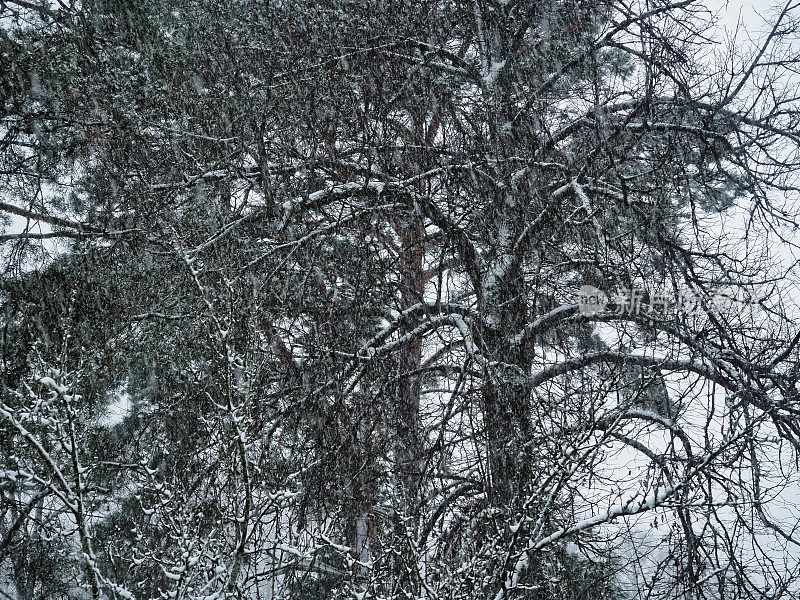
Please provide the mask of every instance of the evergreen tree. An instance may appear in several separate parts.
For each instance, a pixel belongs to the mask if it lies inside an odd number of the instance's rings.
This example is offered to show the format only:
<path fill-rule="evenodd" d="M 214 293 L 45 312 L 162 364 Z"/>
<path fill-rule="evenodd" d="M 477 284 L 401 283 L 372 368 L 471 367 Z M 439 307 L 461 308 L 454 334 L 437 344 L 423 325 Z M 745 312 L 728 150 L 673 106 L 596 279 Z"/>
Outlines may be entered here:
<path fill-rule="evenodd" d="M 0 592 L 12 598 L 444 598 L 793 597 L 800 566 L 786 548 L 798 544 L 793 528 L 771 508 L 790 501 L 799 441 L 797 319 L 789 303 L 795 272 L 775 267 L 774 247 L 793 248 L 797 191 L 797 4 L 779 6 L 755 47 L 715 44 L 712 14 L 697 2 L 542 0 L 335 1 L 35 2 L 0 2 L 0 210 L 9 222 L 2 236 L 0 446 Z M 609 299 L 588 312 L 577 299 L 585 285 Z"/>

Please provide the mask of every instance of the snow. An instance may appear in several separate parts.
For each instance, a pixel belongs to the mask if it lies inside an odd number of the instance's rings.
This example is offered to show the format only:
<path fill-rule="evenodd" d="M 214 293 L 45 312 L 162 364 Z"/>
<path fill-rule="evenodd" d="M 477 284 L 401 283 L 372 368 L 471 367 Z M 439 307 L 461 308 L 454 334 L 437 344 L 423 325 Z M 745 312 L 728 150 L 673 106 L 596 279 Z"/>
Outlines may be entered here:
<path fill-rule="evenodd" d="M 39 383 L 50 389 L 60 395 L 66 394 L 70 390 L 69 386 L 61 385 L 56 382 L 52 377 L 47 376 L 43 376 L 38 379 Z"/>
<path fill-rule="evenodd" d="M 132 407 L 131 397 L 128 393 L 122 390 L 117 390 L 113 395 L 111 401 L 103 414 L 98 420 L 99 425 L 107 428 L 111 428 L 121 423 L 131 413 Z"/>
<path fill-rule="evenodd" d="M 505 60 L 498 61 L 493 59 L 489 65 L 488 71 L 483 76 L 483 83 L 486 88 L 491 88 L 495 84 L 500 73 L 506 64 Z"/>

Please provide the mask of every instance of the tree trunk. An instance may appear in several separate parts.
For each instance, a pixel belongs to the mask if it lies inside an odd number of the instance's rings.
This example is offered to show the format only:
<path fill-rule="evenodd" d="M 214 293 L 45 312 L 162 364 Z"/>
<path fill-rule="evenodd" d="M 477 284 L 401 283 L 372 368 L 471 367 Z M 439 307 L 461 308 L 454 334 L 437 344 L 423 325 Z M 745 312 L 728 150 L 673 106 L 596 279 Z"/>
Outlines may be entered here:
<path fill-rule="evenodd" d="M 394 444 L 396 474 L 404 512 L 412 511 L 418 496 L 421 476 L 423 448 L 419 418 L 421 383 L 419 374 L 415 373 L 421 366 L 422 348 L 421 339 L 415 338 L 400 349 L 397 356 L 397 382 L 395 404 L 396 433 Z M 395 228 L 401 243 L 399 261 L 401 269 L 400 282 L 400 311 L 407 310 L 422 300 L 424 289 L 423 258 L 424 250 L 423 246 L 424 226 L 421 218 L 411 217 L 398 222 Z"/>
<path fill-rule="evenodd" d="M 486 281 L 483 340 L 491 366 L 486 368 L 482 392 L 482 398 L 490 475 L 490 499 L 497 505 L 510 506 L 530 478 L 531 466 L 527 444 L 530 438 L 530 388 L 527 375 L 530 371 L 530 357 L 513 338 L 522 329 L 526 321 L 526 298 L 521 264 L 510 253 L 510 248 L 501 246 Z"/>

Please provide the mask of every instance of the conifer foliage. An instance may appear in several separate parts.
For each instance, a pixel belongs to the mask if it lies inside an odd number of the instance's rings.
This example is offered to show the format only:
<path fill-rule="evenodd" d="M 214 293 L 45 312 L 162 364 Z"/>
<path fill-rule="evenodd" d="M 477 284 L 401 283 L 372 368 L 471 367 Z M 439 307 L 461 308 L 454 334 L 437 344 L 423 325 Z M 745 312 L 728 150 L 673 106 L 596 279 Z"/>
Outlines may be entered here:
<path fill-rule="evenodd" d="M 791 598 L 799 595 L 800 315 L 796 306 L 800 135 L 800 2 L 765 7 L 745 29 L 723 28 L 725 11 L 697 0 L 87 0 L 0 0 L 0 390 L 0 596 L 9 599 L 478 599 Z"/>

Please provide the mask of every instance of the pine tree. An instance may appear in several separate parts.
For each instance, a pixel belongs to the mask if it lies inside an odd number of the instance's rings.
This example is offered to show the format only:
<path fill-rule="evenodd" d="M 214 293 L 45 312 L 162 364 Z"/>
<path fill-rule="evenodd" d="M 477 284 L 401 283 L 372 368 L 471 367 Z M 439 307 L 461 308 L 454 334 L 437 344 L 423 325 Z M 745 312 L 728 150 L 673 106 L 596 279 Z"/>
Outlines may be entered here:
<path fill-rule="evenodd" d="M 796 3 L 777 9 L 753 50 L 713 45 L 710 13 L 696 2 L 543 0 L 196 2 L 147 1 L 134 4 L 100 1 L 52 4 L 8 1 L 0 6 L 1 210 L 10 222 L 2 241 L 2 390 L 0 399 L 0 590 L 11 597 L 174 598 L 445 598 L 790 597 L 797 592 L 796 564 L 775 560 L 755 532 L 787 547 L 796 542 L 792 526 L 772 515 L 769 499 L 794 500 L 778 476 L 798 452 L 796 319 L 789 305 L 793 272 L 777 272 L 770 249 L 792 243 L 797 194 Z M 596 286 L 610 301 L 589 315 L 576 302 L 582 285 Z M 760 303 L 716 302 L 723 288 L 743 297 L 766 283 L 772 286 Z"/>

